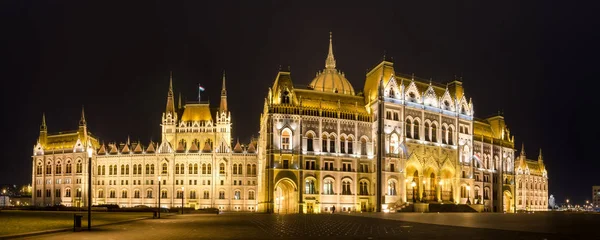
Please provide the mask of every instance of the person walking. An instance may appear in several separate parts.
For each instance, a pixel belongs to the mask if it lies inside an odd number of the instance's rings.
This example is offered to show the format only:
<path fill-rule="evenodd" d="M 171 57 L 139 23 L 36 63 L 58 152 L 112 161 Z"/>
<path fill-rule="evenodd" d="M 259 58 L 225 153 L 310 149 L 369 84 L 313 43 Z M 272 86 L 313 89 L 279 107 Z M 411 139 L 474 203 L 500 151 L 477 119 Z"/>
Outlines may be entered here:
<path fill-rule="evenodd" d="M 335 212 L 335 206 L 332 206 L 331 210 L 332 208 L 332 214 L 336 213 Z"/>

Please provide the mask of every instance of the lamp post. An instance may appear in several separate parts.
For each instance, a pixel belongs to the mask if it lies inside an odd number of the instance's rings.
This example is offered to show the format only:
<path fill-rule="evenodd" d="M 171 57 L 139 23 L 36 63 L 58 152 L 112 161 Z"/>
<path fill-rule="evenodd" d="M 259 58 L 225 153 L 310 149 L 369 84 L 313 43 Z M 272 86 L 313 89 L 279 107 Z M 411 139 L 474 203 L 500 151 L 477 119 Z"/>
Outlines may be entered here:
<path fill-rule="evenodd" d="M 415 190 L 416 183 L 413 181 L 411 184 L 413 195 L 412 193 L 413 203 L 417 202 L 416 201 Z"/>
<path fill-rule="evenodd" d="M 93 150 L 91 146 L 88 146 L 87 152 L 88 158 L 88 205 L 88 231 L 92 230 L 91 229 L 91 214 L 92 196 L 92 166 L 91 168 L 92 162 L 92 158 Z"/>
<path fill-rule="evenodd" d="M 2 193 L 3 195 L 3 205 L 1 206 L 6 207 L 6 189 L 3 189 Z"/>
<path fill-rule="evenodd" d="M 439 181 L 440 193 L 440 201 L 443 202 L 443 180 L 441 180 Z"/>
<path fill-rule="evenodd" d="M 158 200 L 158 204 L 157 208 L 158 212 L 158 218 L 160 218 L 160 207 L 161 191 L 161 176 L 158 176 L 158 195 L 157 193 Z"/>
<path fill-rule="evenodd" d="M 422 196 L 420 196 L 421 203 L 422 202 L 424 202 L 424 197 L 425 199 L 428 195 L 426 193 L 426 180 L 423 180 L 423 192 Z"/>
<path fill-rule="evenodd" d="M 566 199 L 567 206 L 567 210 L 569 210 L 569 199 Z"/>
<path fill-rule="evenodd" d="M 470 186 L 467 185 L 466 187 L 467 191 L 467 200 L 466 204 L 471 204 L 470 201 Z"/>
<path fill-rule="evenodd" d="M 182 210 L 181 214 L 184 214 L 184 192 L 185 194 L 184 189 L 184 187 L 182 187 L 182 192 L 181 197 L 182 201 L 181 212 Z"/>

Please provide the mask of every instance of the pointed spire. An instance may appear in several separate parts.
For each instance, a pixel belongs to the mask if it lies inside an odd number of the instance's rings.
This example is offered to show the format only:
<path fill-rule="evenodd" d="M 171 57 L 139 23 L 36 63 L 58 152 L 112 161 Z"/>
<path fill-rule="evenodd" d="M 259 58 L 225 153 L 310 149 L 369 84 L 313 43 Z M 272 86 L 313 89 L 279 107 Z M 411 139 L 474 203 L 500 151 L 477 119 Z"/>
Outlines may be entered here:
<path fill-rule="evenodd" d="M 336 67 L 336 62 L 334 58 L 332 47 L 332 34 L 330 31 L 329 48 L 328 55 L 326 61 L 326 69 L 335 69 Z"/>
<path fill-rule="evenodd" d="M 178 109 L 181 109 L 182 107 L 182 103 L 181 92 L 179 93 L 178 104 Z"/>
<path fill-rule="evenodd" d="M 226 80 L 225 71 L 223 71 L 222 82 L 222 88 L 221 95 L 220 108 L 219 108 L 221 112 L 227 112 L 227 97 L 226 84 Z"/>
<path fill-rule="evenodd" d="M 40 131 L 47 131 L 47 129 L 45 117 L 45 113 L 43 113 L 42 118 L 42 123 L 40 127 Z"/>
<path fill-rule="evenodd" d="M 172 71 L 170 71 L 170 77 L 169 88 L 168 92 L 166 109 L 165 113 L 171 113 L 174 118 L 175 113 L 174 98 L 172 83 L 173 79 Z"/>
<path fill-rule="evenodd" d="M 86 125 L 86 123 L 84 109 L 83 105 L 82 104 L 82 109 L 80 123 L 79 121 L 80 125 Z"/>
<path fill-rule="evenodd" d="M 538 161 L 543 161 L 542 149 L 540 148 L 538 159 Z"/>
<path fill-rule="evenodd" d="M 221 95 L 226 95 L 226 78 L 225 71 L 223 71 L 222 82 L 222 86 Z"/>
<path fill-rule="evenodd" d="M 521 156 L 525 156 L 525 154 L 524 141 L 522 144 L 522 149 L 520 154 Z"/>
<path fill-rule="evenodd" d="M 130 145 L 130 137 L 128 134 L 126 145 Z"/>

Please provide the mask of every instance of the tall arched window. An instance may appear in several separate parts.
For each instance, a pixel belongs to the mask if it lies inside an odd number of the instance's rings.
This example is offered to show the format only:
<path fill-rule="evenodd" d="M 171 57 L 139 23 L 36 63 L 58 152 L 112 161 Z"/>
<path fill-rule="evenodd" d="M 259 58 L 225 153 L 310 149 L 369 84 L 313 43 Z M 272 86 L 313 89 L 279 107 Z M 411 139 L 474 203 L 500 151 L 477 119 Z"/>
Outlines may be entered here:
<path fill-rule="evenodd" d="M 179 174 L 180 172 L 179 164 L 176 164 L 175 167 L 175 174 Z"/>
<path fill-rule="evenodd" d="M 102 175 L 107 175 L 104 173 L 106 173 L 105 169 L 107 169 L 105 167 L 107 166 L 103 165 L 102 166 Z"/>
<path fill-rule="evenodd" d="M 162 174 L 167 174 L 168 168 L 167 169 L 167 165 L 168 164 L 164 163 L 162 165 Z"/>
<path fill-rule="evenodd" d="M 420 138 L 419 133 L 420 128 L 419 127 L 419 122 L 415 120 L 413 126 L 413 137 L 414 139 L 418 139 Z"/>
<path fill-rule="evenodd" d="M 225 174 L 225 165 L 224 163 L 220 163 L 219 168 L 219 173 L 221 174 Z"/>
<path fill-rule="evenodd" d="M 255 192 L 253 191 L 249 191 L 248 194 L 248 199 L 250 200 L 254 200 L 255 198 Z"/>
<path fill-rule="evenodd" d="M 342 182 L 342 195 L 351 195 L 352 193 L 351 189 L 351 185 L 350 181 L 349 181 L 346 180 Z"/>
<path fill-rule="evenodd" d="M 283 130 L 281 136 L 281 143 L 282 149 L 287 150 L 291 150 L 292 148 L 292 133 L 290 129 L 287 128 Z"/>
<path fill-rule="evenodd" d="M 340 153 L 346 153 L 346 149 L 345 146 L 346 140 L 344 136 L 340 136 Z"/>
<path fill-rule="evenodd" d="M 448 144 L 453 145 L 453 133 L 454 129 L 452 128 L 448 128 Z"/>
<path fill-rule="evenodd" d="M 430 140 L 430 135 L 429 130 L 430 132 L 430 126 L 428 122 L 425 122 L 424 127 L 425 127 L 424 131 L 425 129 L 425 141 L 430 141 L 431 139 Z"/>
<path fill-rule="evenodd" d="M 233 164 L 232 170 L 233 168 L 233 174 L 236 175 L 237 175 L 237 164 Z"/>
<path fill-rule="evenodd" d="M 196 162 L 194 165 L 194 174 L 198 174 L 198 165 Z"/>
<path fill-rule="evenodd" d="M 247 171 L 247 175 L 250 176 L 251 174 L 251 165 L 249 164 L 248 163 L 246 167 Z"/>
<path fill-rule="evenodd" d="M 411 138 L 412 136 L 411 132 L 412 126 L 411 120 L 409 119 L 407 119 L 405 125 L 406 125 L 405 128 L 405 133 L 406 137 Z"/>
<path fill-rule="evenodd" d="M 289 104 L 290 102 L 289 92 L 287 90 L 283 92 L 281 96 L 281 103 L 284 104 Z"/>
<path fill-rule="evenodd" d="M 206 164 L 202 164 L 202 174 L 207 174 L 207 168 Z"/>
<path fill-rule="evenodd" d="M 193 174 L 193 166 L 194 165 L 190 164 L 188 166 L 188 174 Z"/>
<path fill-rule="evenodd" d="M 155 169 L 154 164 L 151 164 L 150 171 L 151 171 L 150 174 L 154 174 Z"/>
<path fill-rule="evenodd" d="M 207 174 L 212 174 L 212 170 L 210 162 L 207 166 Z"/>
<path fill-rule="evenodd" d="M 315 194 L 315 184 L 314 180 L 308 179 L 305 182 L 305 194 Z"/>
<path fill-rule="evenodd" d="M 256 166 L 256 164 L 252 164 L 252 175 L 255 176 L 257 175 Z"/>
<path fill-rule="evenodd" d="M 447 144 L 447 130 L 445 126 L 442 126 L 442 142 L 443 144 Z"/>
<path fill-rule="evenodd" d="M 361 147 L 360 145 L 361 151 L 361 155 L 367 155 L 367 140 L 365 138 L 361 138 Z"/>
<path fill-rule="evenodd" d="M 328 139 L 327 135 L 323 134 L 322 139 L 322 152 L 327 152 L 327 139 Z"/>
<path fill-rule="evenodd" d="M 238 167 L 238 174 L 241 175 L 243 174 L 242 169 L 242 164 L 239 164 Z"/>
<path fill-rule="evenodd" d="M 353 149 L 353 139 L 350 135 L 347 140 L 347 153 L 350 154 L 354 154 Z"/>
<path fill-rule="evenodd" d="M 432 123 L 431 126 L 431 141 L 433 142 L 437 142 L 437 127 L 435 123 Z"/>
<path fill-rule="evenodd" d="M 326 179 L 325 181 L 324 179 L 323 190 L 323 194 L 334 194 L 333 187 L 333 181 L 330 179 Z"/>
<path fill-rule="evenodd" d="M 368 183 L 364 181 L 362 181 L 361 183 L 360 181 L 359 195 L 368 195 Z"/>
<path fill-rule="evenodd" d="M 336 152 L 336 139 L 334 135 L 331 135 L 329 139 L 329 152 L 334 153 Z"/>
<path fill-rule="evenodd" d="M 127 198 L 128 196 L 127 197 L 127 192 L 128 191 L 124 190 L 123 189 L 121 198 Z"/>
<path fill-rule="evenodd" d="M 314 151 L 313 146 L 313 137 L 314 137 L 312 133 L 308 133 L 307 136 L 307 151 L 311 152 Z"/>
<path fill-rule="evenodd" d="M 82 164 L 81 160 L 78 160 L 77 165 L 77 172 L 75 173 L 82 173 Z"/>

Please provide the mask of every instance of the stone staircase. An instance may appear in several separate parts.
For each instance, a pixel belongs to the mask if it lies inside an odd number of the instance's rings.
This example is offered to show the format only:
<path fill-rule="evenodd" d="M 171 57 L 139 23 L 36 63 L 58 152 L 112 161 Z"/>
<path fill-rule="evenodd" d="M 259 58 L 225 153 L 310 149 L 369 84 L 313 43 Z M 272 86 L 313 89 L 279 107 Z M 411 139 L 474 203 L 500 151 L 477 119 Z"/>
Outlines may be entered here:
<path fill-rule="evenodd" d="M 448 204 L 434 203 L 430 203 L 429 206 L 429 212 L 477 212 L 475 209 L 468 205 L 464 204 L 451 204 L 453 203 Z"/>

